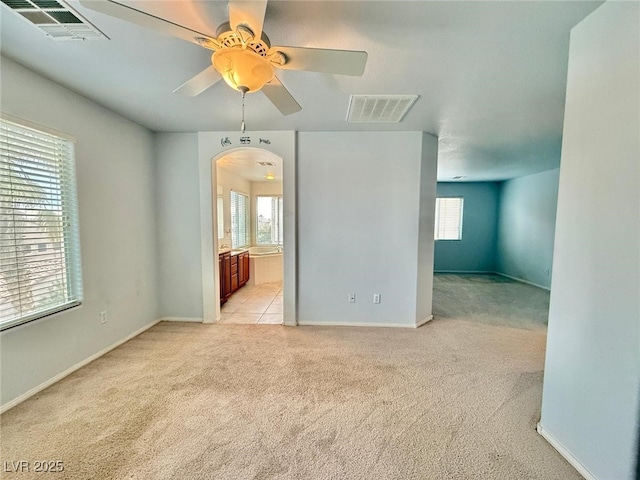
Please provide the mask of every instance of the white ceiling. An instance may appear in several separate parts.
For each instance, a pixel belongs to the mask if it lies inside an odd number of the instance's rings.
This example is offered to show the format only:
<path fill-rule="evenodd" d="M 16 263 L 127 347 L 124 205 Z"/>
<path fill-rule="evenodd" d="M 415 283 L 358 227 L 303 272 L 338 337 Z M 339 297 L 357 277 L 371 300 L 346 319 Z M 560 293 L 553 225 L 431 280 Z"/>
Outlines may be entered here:
<path fill-rule="evenodd" d="M 217 161 L 217 167 L 222 168 L 251 182 L 263 182 L 272 181 L 277 183 L 282 181 L 282 169 L 283 163 L 281 158 L 274 154 L 265 150 L 254 148 L 246 148 L 232 151 Z M 257 162 L 266 162 L 273 163 L 275 166 L 262 166 Z M 267 174 L 274 175 L 274 180 L 266 180 Z"/>
<path fill-rule="evenodd" d="M 268 4 L 264 29 L 274 45 L 365 50 L 369 56 L 363 77 L 351 77 L 299 71 L 278 71 L 279 78 L 302 106 L 302 111 L 284 118 L 260 92 L 246 96 L 246 130 L 348 131 L 369 130 L 425 131 L 439 136 L 439 180 L 465 175 L 465 180 L 500 180 L 555 168 L 559 163 L 570 29 L 601 3 L 577 1 L 434 2 L 418 1 L 272 1 Z M 226 131 L 240 128 L 241 95 L 221 82 L 194 99 L 173 95 L 173 90 L 210 64 L 210 50 L 84 8 L 75 0 L 68 3 L 108 36 L 110 40 L 54 42 L 1 4 L 1 50 L 4 55 L 154 131 Z M 219 24 L 227 20 L 226 2 L 185 0 L 179 1 L 123 1 L 138 9 L 212 35 Z M 350 124 L 345 121 L 350 94 L 416 94 L 421 97 L 399 124 Z"/>

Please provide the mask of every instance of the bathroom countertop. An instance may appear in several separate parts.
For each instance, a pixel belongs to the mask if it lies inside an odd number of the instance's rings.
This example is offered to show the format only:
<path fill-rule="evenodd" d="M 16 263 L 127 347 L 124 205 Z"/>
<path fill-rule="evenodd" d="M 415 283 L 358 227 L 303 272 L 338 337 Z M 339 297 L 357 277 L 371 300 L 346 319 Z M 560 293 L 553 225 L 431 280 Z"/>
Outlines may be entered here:
<path fill-rule="evenodd" d="M 235 256 L 241 253 L 247 252 L 249 250 L 247 249 L 236 249 L 234 250 L 230 248 L 225 248 L 227 249 L 223 249 L 219 250 L 219 254 L 230 253 L 231 253 L 232 256 Z"/>

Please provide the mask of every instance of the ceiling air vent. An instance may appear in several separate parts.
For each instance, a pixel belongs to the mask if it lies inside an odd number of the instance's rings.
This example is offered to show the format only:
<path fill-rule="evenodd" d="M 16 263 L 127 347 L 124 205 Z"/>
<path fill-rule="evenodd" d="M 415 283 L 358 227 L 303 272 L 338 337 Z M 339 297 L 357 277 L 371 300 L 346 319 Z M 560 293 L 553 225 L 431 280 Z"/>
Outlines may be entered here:
<path fill-rule="evenodd" d="M 105 35 L 61 0 L 0 0 L 5 5 L 17 14 L 51 38 L 55 40 L 80 40 L 109 39 Z"/>
<path fill-rule="evenodd" d="M 266 161 L 258 161 L 260 162 L 255 162 L 259 165 L 265 167 L 272 167 L 276 166 L 275 163 Z"/>
<path fill-rule="evenodd" d="M 351 95 L 347 117 L 347 121 L 351 123 L 397 123 L 401 121 L 404 116 L 419 97 L 416 95 Z"/>

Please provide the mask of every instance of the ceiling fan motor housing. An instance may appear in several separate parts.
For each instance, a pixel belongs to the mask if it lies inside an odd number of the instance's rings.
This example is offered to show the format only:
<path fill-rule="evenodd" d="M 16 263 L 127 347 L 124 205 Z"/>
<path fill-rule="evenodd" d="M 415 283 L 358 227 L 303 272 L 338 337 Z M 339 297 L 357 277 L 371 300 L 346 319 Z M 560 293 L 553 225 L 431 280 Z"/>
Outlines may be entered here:
<path fill-rule="evenodd" d="M 268 36 L 263 31 L 260 39 L 255 38 L 252 30 L 247 25 L 240 25 L 237 32 L 233 30 L 229 22 L 225 22 L 218 27 L 216 33 L 218 42 L 225 47 L 242 47 L 244 44 L 246 48 L 250 49 L 260 56 L 266 56 L 271 46 Z"/>
<path fill-rule="evenodd" d="M 275 71 L 273 66 L 266 57 L 261 56 L 250 50 L 237 47 L 218 49 L 212 56 L 212 63 L 228 85 L 237 90 L 250 93 L 260 90 L 265 84 L 273 79 Z"/>
<path fill-rule="evenodd" d="M 258 91 L 268 82 L 272 80 L 275 74 L 274 68 L 267 56 L 270 46 L 270 42 L 266 34 L 262 33 L 261 39 L 256 40 L 252 31 L 247 25 L 239 25 L 236 30 L 232 30 L 229 22 L 225 22 L 217 28 L 217 40 L 222 47 L 214 52 L 211 59 L 214 66 L 228 85 L 244 94 Z"/>

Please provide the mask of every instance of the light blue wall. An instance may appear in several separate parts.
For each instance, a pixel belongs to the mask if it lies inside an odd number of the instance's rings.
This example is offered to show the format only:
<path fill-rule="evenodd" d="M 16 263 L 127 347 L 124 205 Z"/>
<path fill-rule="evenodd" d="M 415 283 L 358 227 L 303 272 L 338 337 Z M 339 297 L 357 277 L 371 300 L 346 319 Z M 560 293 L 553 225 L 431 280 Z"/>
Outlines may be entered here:
<path fill-rule="evenodd" d="M 550 287 L 558 190 L 559 168 L 549 171 L 505 181 L 500 184 L 496 256 L 496 271 L 503 274 L 546 288 Z"/>
<path fill-rule="evenodd" d="M 200 200 L 198 188 L 199 174 L 197 133 L 157 133 L 155 137 L 156 153 L 156 202 L 159 282 L 159 314 L 161 318 L 186 318 L 198 321 L 203 318 L 202 283 L 200 249 L 200 236 L 194 233 L 200 230 Z"/>
<path fill-rule="evenodd" d="M 158 318 L 157 269 L 157 238 L 156 227 L 154 138 L 151 132 L 2 56 L 0 81 L 3 113 L 73 136 L 77 140 L 75 151 L 84 298 L 81 306 L 3 331 L 0 335 L 0 390 L 2 406 L 6 406 L 41 388 L 90 359 L 152 324 Z M 102 325 L 100 318 L 101 311 L 108 311 L 108 321 Z"/>
<path fill-rule="evenodd" d="M 386 325 L 412 327 L 431 315 L 431 300 L 418 299 L 418 292 L 432 292 L 433 219 L 436 189 L 437 141 L 435 137 L 418 132 L 298 132 L 297 137 L 297 188 L 298 226 L 298 322 L 302 325 Z M 390 170 L 387 159 L 392 157 L 399 159 Z M 348 293 L 356 294 L 355 303 L 347 303 Z M 373 304 L 373 294 L 381 294 L 381 303 Z"/>
<path fill-rule="evenodd" d="M 437 184 L 437 197 L 464 197 L 462 241 L 435 241 L 434 271 L 439 272 L 495 272 L 495 251 L 498 207 L 499 189 L 499 184 L 495 182 L 449 182 Z"/>
<path fill-rule="evenodd" d="M 640 289 L 640 147 L 637 136 L 640 131 L 640 3 L 608 1 L 572 29 L 569 54 L 553 276 L 550 304 L 541 415 L 539 430 L 587 479 L 637 480 L 636 457 L 640 428 L 640 306 L 638 296 Z"/>

